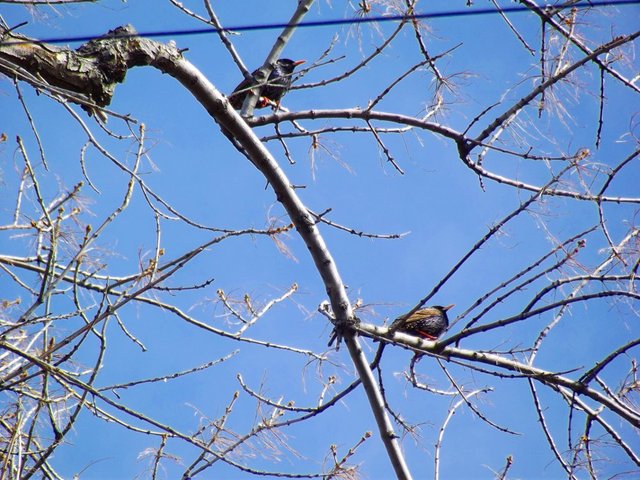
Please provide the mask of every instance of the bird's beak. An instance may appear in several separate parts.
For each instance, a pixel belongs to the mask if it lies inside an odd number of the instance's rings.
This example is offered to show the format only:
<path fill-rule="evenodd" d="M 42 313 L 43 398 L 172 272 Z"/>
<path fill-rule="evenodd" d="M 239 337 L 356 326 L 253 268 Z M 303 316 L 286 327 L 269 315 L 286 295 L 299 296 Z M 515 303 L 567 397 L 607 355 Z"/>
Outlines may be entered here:
<path fill-rule="evenodd" d="M 293 65 L 296 66 L 300 65 L 306 62 L 304 61 L 306 60 L 300 60 L 293 62 Z"/>
<path fill-rule="evenodd" d="M 450 309 L 455 306 L 455 304 L 452 304 L 448 305 L 442 308 L 445 312 L 449 310 Z"/>

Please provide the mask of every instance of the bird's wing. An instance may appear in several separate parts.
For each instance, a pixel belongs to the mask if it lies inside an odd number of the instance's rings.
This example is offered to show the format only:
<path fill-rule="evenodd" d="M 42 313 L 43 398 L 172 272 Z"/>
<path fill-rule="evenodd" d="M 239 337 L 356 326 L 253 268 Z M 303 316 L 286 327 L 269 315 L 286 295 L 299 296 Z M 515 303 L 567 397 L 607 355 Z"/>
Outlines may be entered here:
<path fill-rule="evenodd" d="M 415 322 L 420 322 L 432 318 L 436 319 L 439 315 L 438 312 L 431 309 L 424 309 L 416 311 L 413 315 L 406 319 L 405 324 L 411 324 Z"/>
<path fill-rule="evenodd" d="M 393 332 L 402 327 L 406 327 L 411 328 L 411 325 L 415 323 L 415 322 L 419 322 L 432 317 L 438 317 L 438 312 L 430 308 L 426 308 L 417 311 L 407 318 L 405 314 L 395 319 L 389 327 L 389 331 Z"/>

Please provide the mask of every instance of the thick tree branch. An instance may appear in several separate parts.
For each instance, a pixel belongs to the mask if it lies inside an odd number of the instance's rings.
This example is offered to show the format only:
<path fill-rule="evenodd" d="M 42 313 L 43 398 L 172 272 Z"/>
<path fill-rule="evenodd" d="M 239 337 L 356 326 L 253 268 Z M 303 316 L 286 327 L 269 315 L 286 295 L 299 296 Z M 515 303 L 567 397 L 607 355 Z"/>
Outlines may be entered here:
<path fill-rule="evenodd" d="M 128 26 L 116 29 L 103 38 L 88 43 L 76 52 L 60 49 L 49 50 L 48 46 L 28 44 L 10 46 L 10 56 L 0 48 L 0 57 L 8 60 L 33 76 L 45 78 L 47 82 L 75 93 L 81 92 L 100 107 L 109 103 L 116 84 L 122 82 L 129 68 L 150 65 L 175 78 L 191 93 L 221 127 L 242 149 L 271 185 L 278 200 L 284 207 L 308 249 L 325 286 L 331 305 L 336 324 L 341 329 L 357 321 L 335 262 L 317 227 L 317 222 L 297 195 L 291 183 L 277 162 L 238 113 L 234 111 L 226 99 L 175 47 L 136 37 L 132 27 Z M 353 361 L 369 397 L 381 435 L 398 478 L 411 478 L 390 422 L 379 399 L 380 393 L 370 368 L 358 343 L 357 334 L 350 328 L 344 335 Z M 66 70 L 69 65 L 74 68 L 70 71 Z"/>

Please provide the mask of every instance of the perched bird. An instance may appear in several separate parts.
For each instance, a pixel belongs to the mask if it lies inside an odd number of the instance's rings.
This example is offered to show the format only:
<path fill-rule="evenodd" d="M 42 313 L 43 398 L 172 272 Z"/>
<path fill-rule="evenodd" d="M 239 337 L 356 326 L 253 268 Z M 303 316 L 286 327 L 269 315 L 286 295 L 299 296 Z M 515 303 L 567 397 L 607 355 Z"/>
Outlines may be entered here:
<path fill-rule="evenodd" d="M 418 310 L 408 317 L 402 316 L 397 318 L 389 327 L 389 332 L 399 331 L 413 335 L 416 335 L 429 340 L 435 340 L 446 331 L 449 325 L 447 313 L 454 305 L 438 306 L 429 307 Z"/>
<path fill-rule="evenodd" d="M 279 104 L 282 98 L 290 88 L 292 83 L 292 75 L 295 67 L 305 62 L 305 60 L 294 61 L 286 58 L 277 60 L 270 74 L 266 83 L 261 89 L 256 107 L 261 108 L 273 103 Z M 245 78 L 234 90 L 232 94 L 229 96 L 229 100 L 234 109 L 238 110 L 241 109 L 247 94 L 252 85 L 255 80 Z M 259 70 L 257 70 L 252 73 L 253 78 Z"/>

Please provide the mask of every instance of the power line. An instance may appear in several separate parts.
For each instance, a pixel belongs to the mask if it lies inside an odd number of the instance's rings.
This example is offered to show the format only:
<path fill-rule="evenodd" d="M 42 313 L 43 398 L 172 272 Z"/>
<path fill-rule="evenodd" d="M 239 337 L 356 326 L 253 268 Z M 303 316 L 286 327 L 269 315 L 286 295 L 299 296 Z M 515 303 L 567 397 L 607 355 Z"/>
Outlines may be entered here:
<path fill-rule="evenodd" d="M 391 15 L 308 21 L 301 22 L 295 27 L 300 28 L 377 23 L 431 19 L 464 17 L 504 13 L 514 13 L 531 12 L 531 8 L 521 5 L 519 6 L 505 7 L 498 10 L 494 8 L 487 8 L 460 10 L 426 13 L 418 13 L 411 15 Z M 129 35 L 114 35 L 119 38 L 136 37 L 155 38 L 168 36 L 173 37 L 208 34 L 223 32 L 245 32 L 285 28 L 289 23 L 274 23 L 232 26 L 220 28 L 211 27 L 196 29 L 188 29 L 141 32 Z M 623 6 L 640 4 L 640 0 L 605 0 L 601 1 L 589 1 L 574 4 L 570 2 L 561 5 L 540 7 L 540 11 L 547 12 L 554 14 L 561 10 L 568 8 L 589 8 L 605 6 Z M 55 37 L 33 40 L 16 40 L 0 42 L 0 46 L 34 43 L 60 44 L 64 43 L 85 42 L 103 37 L 105 35 L 83 35 L 79 36 Z"/>

